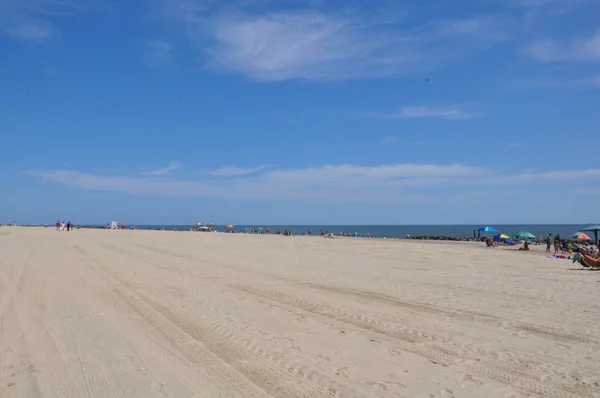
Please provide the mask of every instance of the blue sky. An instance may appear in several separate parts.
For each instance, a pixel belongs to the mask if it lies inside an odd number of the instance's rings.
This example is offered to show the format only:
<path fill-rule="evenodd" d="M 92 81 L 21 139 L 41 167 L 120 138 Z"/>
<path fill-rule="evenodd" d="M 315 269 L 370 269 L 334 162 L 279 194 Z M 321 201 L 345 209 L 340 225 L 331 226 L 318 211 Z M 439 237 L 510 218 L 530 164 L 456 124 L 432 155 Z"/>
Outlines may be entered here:
<path fill-rule="evenodd" d="M 368 1 L 308 0 L 138 0 L 126 1 L 72 0 L 0 0 L 0 130 L 2 154 L 0 158 L 0 222 L 51 223 L 58 218 L 83 223 L 102 223 L 116 218 L 127 223 L 191 223 L 197 220 L 225 223 L 300 224 L 580 223 L 596 221 L 600 192 L 600 0 L 496 0 L 439 2 L 375 0 Z"/>

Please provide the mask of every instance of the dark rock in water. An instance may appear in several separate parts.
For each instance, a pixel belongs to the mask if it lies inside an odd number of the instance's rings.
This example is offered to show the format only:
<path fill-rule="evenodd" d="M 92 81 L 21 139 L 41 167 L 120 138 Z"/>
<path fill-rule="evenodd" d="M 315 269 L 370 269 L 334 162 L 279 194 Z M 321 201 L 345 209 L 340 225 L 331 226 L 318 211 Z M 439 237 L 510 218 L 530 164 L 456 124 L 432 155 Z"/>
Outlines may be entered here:
<path fill-rule="evenodd" d="M 484 238 L 462 237 L 444 236 L 414 236 L 410 238 L 412 239 L 410 240 L 429 240 L 446 241 L 450 241 L 473 242 L 478 242 L 483 241 L 486 239 Z"/>

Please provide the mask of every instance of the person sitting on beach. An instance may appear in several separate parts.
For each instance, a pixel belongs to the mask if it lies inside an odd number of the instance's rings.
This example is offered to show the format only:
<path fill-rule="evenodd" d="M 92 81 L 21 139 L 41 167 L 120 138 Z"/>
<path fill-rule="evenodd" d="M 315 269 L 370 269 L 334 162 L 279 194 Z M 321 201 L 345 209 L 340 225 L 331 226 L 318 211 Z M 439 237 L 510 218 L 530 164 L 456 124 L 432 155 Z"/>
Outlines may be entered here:
<path fill-rule="evenodd" d="M 529 242 L 527 241 L 525 241 L 523 247 L 519 248 L 520 251 L 528 251 L 530 250 L 529 246 Z"/>

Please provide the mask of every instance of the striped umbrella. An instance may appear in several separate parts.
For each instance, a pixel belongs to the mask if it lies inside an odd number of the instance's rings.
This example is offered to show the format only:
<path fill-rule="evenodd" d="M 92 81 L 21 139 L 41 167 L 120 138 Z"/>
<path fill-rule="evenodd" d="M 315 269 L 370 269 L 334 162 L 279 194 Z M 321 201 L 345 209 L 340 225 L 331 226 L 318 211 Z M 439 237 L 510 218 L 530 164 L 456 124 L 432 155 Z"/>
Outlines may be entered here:
<path fill-rule="evenodd" d="M 581 240 L 588 240 L 592 239 L 586 234 L 581 232 L 579 232 L 572 236 L 572 239 Z"/>

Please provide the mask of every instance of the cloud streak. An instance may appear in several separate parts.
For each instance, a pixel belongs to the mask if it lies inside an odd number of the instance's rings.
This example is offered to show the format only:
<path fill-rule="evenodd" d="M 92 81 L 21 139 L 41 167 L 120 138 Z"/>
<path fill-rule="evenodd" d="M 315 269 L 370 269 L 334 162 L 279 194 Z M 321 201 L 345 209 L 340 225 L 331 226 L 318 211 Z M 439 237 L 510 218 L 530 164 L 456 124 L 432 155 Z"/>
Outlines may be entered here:
<path fill-rule="evenodd" d="M 262 172 L 239 174 L 244 169 L 231 166 L 208 178 L 192 179 L 176 179 L 164 177 L 170 173 L 161 169 L 159 174 L 148 174 L 141 176 L 119 176 L 99 175 L 67 170 L 55 170 L 29 173 L 43 180 L 86 190 L 120 192 L 134 195 L 147 196 L 204 197 L 327 199 L 358 201 L 369 201 L 382 196 L 389 199 L 409 194 L 425 195 L 436 197 L 450 191 L 459 191 L 490 187 L 513 188 L 567 181 L 600 180 L 600 169 L 574 170 L 558 170 L 547 172 L 532 172 L 517 174 L 502 174 L 483 168 L 457 164 L 449 165 L 423 164 L 394 164 L 373 166 L 347 165 L 340 164 L 296 169 L 275 169 Z"/>
<path fill-rule="evenodd" d="M 5 28 L 8 35 L 13 39 L 26 42 L 42 42 L 47 41 L 53 38 L 57 35 L 57 31 L 55 27 L 48 22 L 42 20 L 29 18 L 25 19 L 21 18 L 14 21 Z"/>
<path fill-rule="evenodd" d="M 169 166 L 159 169 L 151 171 L 141 173 L 140 175 L 145 176 L 166 176 L 179 169 L 182 167 L 182 163 L 178 161 L 173 161 L 169 163 Z"/>
<path fill-rule="evenodd" d="M 242 176 L 252 174 L 269 167 L 268 165 L 262 165 L 254 167 L 245 168 L 234 166 L 227 166 L 217 169 L 210 171 L 205 172 L 205 174 L 221 177 L 231 177 Z"/>
<path fill-rule="evenodd" d="M 453 119 L 471 119 L 481 117 L 481 115 L 467 112 L 457 107 L 440 108 L 438 107 L 403 107 L 400 111 L 391 113 L 368 113 L 364 115 L 367 117 L 374 118 L 397 119 L 407 119 L 430 118 Z"/>
<path fill-rule="evenodd" d="M 600 29 L 591 35 L 586 37 L 581 37 L 565 40 L 544 39 L 531 42 L 522 49 L 523 53 L 536 61 L 549 63 L 552 62 L 600 62 Z"/>
<path fill-rule="evenodd" d="M 351 6 L 341 1 L 229 1 L 191 0 L 176 2 L 169 0 L 155 0 L 151 3 L 158 6 L 155 18 L 163 26 L 171 26 L 174 32 L 180 32 L 185 26 L 185 35 L 192 47 L 204 55 L 205 66 L 215 71 L 242 74 L 255 81 L 277 81 L 294 79 L 315 80 L 335 80 L 406 75 L 432 69 L 467 52 L 481 49 L 483 44 L 493 44 L 508 37 L 504 19 L 493 16 L 437 20 L 420 20 L 408 18 L 409 12 L 417 12 L 416 7 L 400 6 L 388 1 L 375 0 L 367 6 L 356 3 Z"/>
<path fill-rule="evenodd" d="M 146 62 L 151 68 L 156 69 L 160 69 L 172 67 L 173 66 L 172 45 L 162 40 L 147 40 L 144 44 L 144 57 Z"/>

